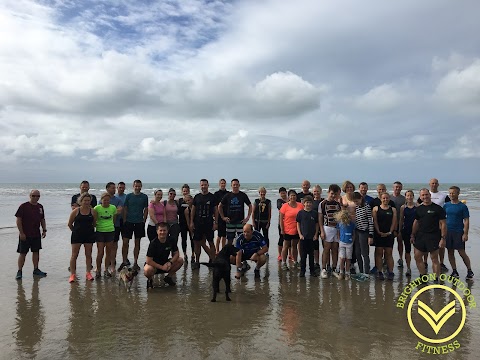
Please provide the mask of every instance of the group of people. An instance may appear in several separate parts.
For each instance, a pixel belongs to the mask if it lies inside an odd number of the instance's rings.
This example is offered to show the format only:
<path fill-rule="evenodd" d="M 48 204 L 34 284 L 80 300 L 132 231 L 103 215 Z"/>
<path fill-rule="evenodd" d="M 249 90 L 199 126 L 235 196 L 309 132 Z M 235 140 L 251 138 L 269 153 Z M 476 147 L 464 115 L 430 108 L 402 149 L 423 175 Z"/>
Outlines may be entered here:
<path fill-rule="evenodd" d="M 310 276 L 326 278 L 331 274 L 339 279 L 349 279 L 357 262 L 359 273 L 376 275 L 381 280 L 394 278 L 393 248 L 396 240 L 399 256 L 398 267 L 403 269 L 405 260 L 406 276 L 411 276 L 411 249 L 413 244 L 415 262 L 421 275 L 427 272 L 427 256 L 431 258 L 433 271 L 438 275 L 449 270 L 444 263 L 446 246 L 453 276 L 459 277 L 454 256 L 457 249 L 467 268 L 467 280 L 474 277 L 465 249 L 469 228 L 469 208 L 459 200 L 460 188 L 451 186 L 448 195 L 438 191 L 438 179 L 431 179 L 429 188 L 420 189 L 418 202 L 414 202 L 414 192 L 408 189 L 402 196 L 402 182 L 394 182 L 391 196 L 383 183 L 377 185 L 378 198 L 368 196 L 368 183 L 361 182 L 357 193 L 352 182 L 346 181 L 341 186 L 331 184 L 324 199 L 320 185 L 314 186 L 312 194 L 310 181 L 304 180 L 300 193 L 280 187 L 277 202 L 279 220 L 278 260 L 283 271 L 300 268 L 299 277 L 305 277 L 308 264 Z M 122 261 L 117 271 L 131 265 L 128 259 L 130 240 L 134 239 L 132 270 L 141 271 L 138 261 L 141 239 L 147 235 L 150 240 L 143 269 L 149 287 L 155 274 L 164 273 L 166 284 L 175 285 L 173 275 L 188 261 L 187 246 L 190 242 L 192 270 L 199 269 L 202 248 L 211 262 L 224 245 L 234 243 L 239 253 L 231 258 L 231 263 L 236 266 L 236 278 L 242 277 L 249 268 L 248 260 L 255 262 L 255 278 L 260 277 L 260 268 L 268 261 L 269 233 L 272 214 L 272 202 L 266 198 L 266 188 L 260 187 L 259 196 L 252 204 L 247 194 L 241 191 L 239 179 L 231 179 L 231 191 L 227 191 L 225 178 L 219 181 L 219 191 L 210 193 L 208 179 L 200 179 L 200 193 L 192 197 L 188 184 L 182 186 L 182 197 L 177 200 L 175 189 L 169 189 L 167 200 L 163 200 L 163 190 L 155 190 L 152 201 L 142 191 L 142 181 L 134 180 L 132 193 L 125 194 L 125 183 L 108 182 L 98 205 L 95 195 L 89 193 L 89 181 L 82 181 L 79 193 L 73 196 L 68 226 L 72 232 L 69 283 L 77 280 L 77 260 L 82 244 L 86 253 L 86 280 L 93 280 L 92 247 L 97 244 L 95 277 L 100 278 L 104 267 L 104 276 L 110 277 L 115 273 L 119 238 L 122 238 Z M 17 279 L 21 279 L 26 255 L 31 250 L 35 276 L 47 276 L 38 267 L 41 240 L 47 232 L 42 204 L 38 203 L 40 192 L 32 189 L 29 201 L 21 205 L 16 214 L 19 233 Z M 375 247 L 374 266 L 370 269 L 370 245 Z M 177 243 L 180 235 L 183 254 L 181 258 Z M 323 250 L 320 259 L 320 242 Z M 215 230 L 218 235 L 214 244 Z"/>

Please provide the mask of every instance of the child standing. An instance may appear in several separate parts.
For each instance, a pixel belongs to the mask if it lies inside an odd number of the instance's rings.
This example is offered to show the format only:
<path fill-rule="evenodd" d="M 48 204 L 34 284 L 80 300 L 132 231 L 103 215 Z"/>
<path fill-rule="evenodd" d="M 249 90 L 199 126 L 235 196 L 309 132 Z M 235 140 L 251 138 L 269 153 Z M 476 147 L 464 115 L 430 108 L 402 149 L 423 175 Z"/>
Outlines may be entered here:
<path fill-rule="evenodd" d="M 300 248 L 301 266 L 300 277 L 305 277 L 306 267 L 306 260 L 308 255 L 309 261 L 310 276 L 317 277 L 314 260 L 314 243 L 318 243 L 318 234 L 319 230 L 318 219 L 318 212 L 313 209 L 313 198 L 308 195 L 304 197 L 304 209 L 299 212 L 296 217 L 297 228 L 300 239 Z"/>
<path fill-rule="evenodd" d="M 253 219 L 254 229 L 262 233 L 268 247 L 269 245 L 269 230 L 271 218 L 271 201 L 268 199 L 266 199 L 266 191 L 265 187 L 259 187 L 259 198 L 254 200 L 253 209 Z"/>
<path fill-rule="evenodd" d="M 352 257 L 353 249 L 353 242 L 355 226 L 355 222 L 351 220 L 351 216 L 348 210 L 345 209 L 340 211 L 335 214 L 335 218 L 337 222 L 337 228 L 339 240 L 340 240 L 339 245 L 340 271 L 333 274 L 339 279 L 345 278 L 345 280 L 350 280 L 350 273 L 344 271 L 350 269 L 350 265 Z"/>

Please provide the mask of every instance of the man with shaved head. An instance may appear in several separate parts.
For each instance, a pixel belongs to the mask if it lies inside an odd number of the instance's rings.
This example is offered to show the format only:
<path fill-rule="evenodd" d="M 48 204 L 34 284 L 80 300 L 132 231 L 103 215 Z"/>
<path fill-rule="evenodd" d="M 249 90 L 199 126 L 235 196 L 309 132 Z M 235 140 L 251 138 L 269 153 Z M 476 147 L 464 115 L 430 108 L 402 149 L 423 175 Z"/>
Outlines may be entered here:
<path fill-rule="evenodd" d="M 302 191 L 297 194 L 297 201 L 303 203 L 303 198 L 308 195 L 312 197 L 313 199 L 313 195 L 310 191 L 311 184 L 310 181 L 306 180 L 305 179 L 302 183 L 301 188 L 302 186 Z"/>
<path fill-rule="evenodd" d="M 44 277 L 48 274 L 38 269 L 39 257 L 39 251 L 42 247 L 41 243 L 41 239 L 45 237 L 47 232 L 43 206 L 39 203 L 40 193 L 37 189 L 30 191 L 30 200 L 20 205 L 20 206 L 15 215 L 17 219 L 16 222 L 19 233 L 19 241 L 17 251 L 19 253 L 18 262 L 18 269 L 16 277 L 17 281 L 22 279 L 22 271 L 28 251 L 31 250 L 32 254 L 32 259 L 34 268 L 33 272 L 33 276 Z M 42 229 L 42 233 L 40 233 L 40 225 Z"/>
<path fill-rule="evenodd" d="M 445 203 L 451 201 L 449 197 L 446 193 L 438 191 L 439 183 L 438 179 L 432 178 L 429 182 L 431 201 L 432 202 L 442 207 L 443 207 Z M 442 273 L 446 273 L 449 269 L 444 265 L 445 252 L 445 248 L 440 248 L 439 250 L 440 268 Z M 423 202 L 420 196 L 417 203 L 421 204 Z M 425 265 L 426 263 L 426 257 L 425 259 Z"/>

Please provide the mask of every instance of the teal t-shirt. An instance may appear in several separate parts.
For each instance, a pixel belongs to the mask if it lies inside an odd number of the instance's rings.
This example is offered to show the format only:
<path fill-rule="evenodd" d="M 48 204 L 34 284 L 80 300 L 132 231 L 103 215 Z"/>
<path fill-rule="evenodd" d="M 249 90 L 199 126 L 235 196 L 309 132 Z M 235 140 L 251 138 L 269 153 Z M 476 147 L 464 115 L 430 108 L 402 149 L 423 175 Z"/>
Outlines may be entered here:
<path fill-rule="evenodd" d="M 111 204 L 106 208 L 101 205 L 94 206 L 94 210 L 96 211 L 97 215 L 96 232 L 113 232 L 115 229 L 113 220 L 116 213 L 116 206 Z"/>
<path fill-rule="evenodd" d="M 138 195 L 131 193 L 127 194 L 125 201 L 124 206 L 127 207 L 127 211 L 126 222 L 135 223 L 144 223 L 144 209 L 148 208 L 148 196 L 145 194 L 140 192 Z"/>

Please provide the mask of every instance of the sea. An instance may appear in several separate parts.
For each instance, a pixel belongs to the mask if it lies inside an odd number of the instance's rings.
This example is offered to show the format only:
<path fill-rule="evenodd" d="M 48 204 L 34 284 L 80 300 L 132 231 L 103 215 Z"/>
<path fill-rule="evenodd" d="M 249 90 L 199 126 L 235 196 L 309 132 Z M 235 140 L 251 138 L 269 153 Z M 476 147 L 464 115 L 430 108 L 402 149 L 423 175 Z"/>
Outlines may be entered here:
<path fill-rule="evenodd" d="M 278 211 L 273 209 L 268 263 L 261 270 L 261 279 L 255 279 L 251 270 L 240 280 L 232 279 L 232 301 L 228 303 L 220 293 L 216 303 L 210 303 L 212 273 L 206 266 L 192 271 L 190 262 L 176 274 L 177 286 L 169 287 L 158 277 L 155 289 L 147 291 L 145 277 L 139 274 L 129 292 L 115 277 L 86 282 L 84 275 L 86 264 L 82 252 L 77 261 L 79 282 L 69 284 L 70 231 L 67 227 L 71 196 L 79 191 L 79 184 L 55 183 L 7 184 L 0 184 L 0 240 L 4 248 L 0 255 L 3 270 L 0 274 L 0 359 L 116 359 L 120 358 L 237 359 L 424 359 L 434 356 L 451 359 L 477 359 L 480 352 L 480 310 L 475 306 L 480 294 L 477 278 L 480 274 L 480 184 L 443 184 L 439 190 L 447 192 L 450 185 L 461 187 L 460 199 L 465 201 L 470 211 L 470 231 L 466 249 L 476 276 L 473 282 L 465 281 L 466 267 L 457 253 L 456 258 L 460 279 L 456 284 L 447 278 L 438 288 L 432 281 L 413 281 L 420 275 L 412 262 L 412 279 L 407 278 L 402 269 L 395 267 L 394 281 L 382 281 L 371 278 L 363 281 L 313 278 L 299 278 L 299 270 L 282 271 L 277 259 Z M 49 274 L 45 279 L 34 278 L 30 253 L 25 264 L 23 281 L 16 281 L 18 232 L 14 215 L 20 204 L 27 201 L 31 189 L 41 190 L 40 204 L 44 205 L 48 230 L 40 255 L 40 268 Z M 258 188 L 263 185 L 267 190 L 267 197 L 275 204 L 280 186 L 300 191 L 300 184 L 261 183 L 245 183 L 240 187 L 252 200 L 258 196 Z M 175 189 L 179 197 L 182 183 L 144 183 L 142 191 L 152 198 L 154 189 Z M 99 197 L 105 188 L 105 184 L 92 183 L 89 191 Z M 416 196 L 426 184 L 405 184 L 403 190 L 412 189 Z M 148 240 L 142 239 L 140 258 L 145 259 Z M 190 183 L 192 195 L 199 192 L 199 185 Z M 369 195 L 376 197 L 375 184 L 371 183 Z M 320 183 L 324 196 L 329 184 Z M 210 184 L 212 193 L 218 189 L 217 184 Z M 394 260 L 398 260 L 398 253 L 394 247 Z M 132 260 L 133 243 L 129 255 Z M 202 261 L 209 259 L 202 253 Z M 450 267 L 447 257 L 444 264 Z M 192 255 L 188 246 L 187 255 Z"/>

